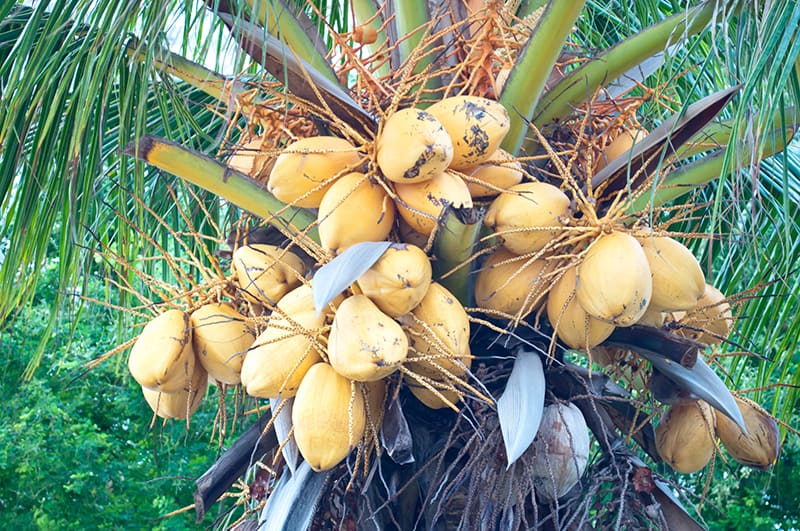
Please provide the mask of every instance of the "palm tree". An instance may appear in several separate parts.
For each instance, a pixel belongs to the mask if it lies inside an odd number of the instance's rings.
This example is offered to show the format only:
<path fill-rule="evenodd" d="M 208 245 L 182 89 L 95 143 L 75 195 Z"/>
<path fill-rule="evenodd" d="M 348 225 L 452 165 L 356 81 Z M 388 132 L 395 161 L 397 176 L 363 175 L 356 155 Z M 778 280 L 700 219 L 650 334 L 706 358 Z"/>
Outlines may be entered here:
<path fill-rule="evenodd" d="M 791 370 L 797 335 L 797 300 L 789 295 L 798 235 L 794 201 L 800 176 L 796 157 L 789 152 L 758 171 L 760 159 L 782 150 L 792 136 L 798 99 L 796 28 L 800 10 L 793 2 L 633 2 L 450 2 L 353 0 L 350 4 L 271 1 L 129 4 L 67 0 L 28 6 L 10 4 L 0 8 L 0 122 L 3 230 L 0 272 L 0 320 L 6 320 L 30 298 L 40 263 L 53 253 L 59 257 L 62 293 L 70 292 L 94 262 L 122 295 L 121 318 L 141 322 L 167 307 L 195 307 L 210 291 L 223 292 L 229 280 L 219 258 L 255 225 L 268 224 L 318 265 L 330 263 L 349 285 L 361 274 L 319 250 L 312 211 L 278 201 L 261 183 L 263 168 L 238 166 L 227 156 L 256 147 L 271 156 L 292 139 L 330 133 L 369 148 L 386 119 L 399 108 L 427 105 L 461 91 L 498 100 L 509 113 L 510 127 L 502 146 L 542 180 L 563 178 L 574 202 L 593 188 L 605 190 L 585 212 L 607 213 L 613 193 L 629 199 L 616 222 L 621 227 L 643 219 L 674 234 L 686 235 L 706 274 L 737 308 L 737 330 L 722 350 L 708 358 L 730 388 L 753 387 L 750 396 L 787 421 L 797 399 L 791 388 L 772 384 L 800 384 Z M 350 501 L 341 479 L 364 488 L 354 517 L 334 512 L 334 518 L 394 518 L 399 527 L 447 523 L 554 527 L 615 521 L 619 526 L 687 526 L 685 512 L 649 470 L 660 458 L 652 442 L 653 425 L 636 419 L 661 411 L 646 389 L 620 388 L 607 376 L 582 370 L 572 351 L 549 341 L 548 323 L 507 314 L 472 315 L 473 349 L 487 353 L 471 381 L 455 378 L 446 387 L 426 386 L 439 398 L 447 391 L 475 396 L 453 417 L 427 412 L 405 394 L 388 401 L 385 423 L 397 429 L 392 444 L 413 432 L 415 447 L 397 447 L 371 462 L 361 450 L 355 463 L 370 472 L 379 462 L 397 485 L 389 486 L 341 466 L 324 474 L 283 472 L 264 480 L 275 491 L 266 514 L 285 514 L 284 528 L 315 517 L 323 491 Z M 527 395 L 527 381 L 547 379 L 547 400 L 578 403 L 601 449 L 581 485 L 559 504 L 536 498 L 529 462 L 523 459 L 507 474 L 505 454 L 525 451 L 536 432 L 544 403 Z M 468 209 L 474 217 L 447 210 L 428 245 L 436 256 L 434 275 L 466 305 L 473 304 L 471 280 L 493 241 L 481 234 L 478 209 Z M 655 337 L 668 347 L 686 347 L 674 334 L 635 329 L 616 342 L 635 347 L 647 370 L 658 367 L 672 384 L 709 400 L 721 390 L 708 372 L 686 378 L 645 345 Z M 595 162 L 612 140 L 643 125 L 652 132 L 602 169 Z M 496 338 L 512 330 L 517 343 L 537 346 L 543 359 L 554 353 L 557 365 L 541 364 Z M 616 400 L 623 405 L 593 419 L 587 410 Z M 488 398 L 521 393 L 512 407 Z M 399 507 L 424 501 L 408 521 Z M 44 343 L 31 357 L 29 373 L 36 371 Z M 518 421 L 521 406 L 531 408 L 534 420 Z M 764 356 L 721 356 L 722 352 L 758 352 Z M 200 507 L 217 499 L 206 491 L 199 496 Z M 654 516 L 647 513 L 657 501 L 663 508 Z M 431 448 L 418 447 L 421 437 L 431 440 Z M 411 454 L 418 465 L 403 466 Z"/>

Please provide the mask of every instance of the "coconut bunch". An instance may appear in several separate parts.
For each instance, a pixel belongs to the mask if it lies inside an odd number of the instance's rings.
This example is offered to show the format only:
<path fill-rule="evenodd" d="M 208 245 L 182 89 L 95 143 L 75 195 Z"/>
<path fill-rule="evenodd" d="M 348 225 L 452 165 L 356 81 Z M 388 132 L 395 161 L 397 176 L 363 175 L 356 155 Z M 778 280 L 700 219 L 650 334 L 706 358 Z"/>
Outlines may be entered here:
<path fill-rule="evenodd" d="M 452 407 L 463 397 L 463 388 L 472 389 L 463 378 L 471 363 L 468 316 L 456 298 L 443 286 L 433 281 L 429 259 L 421 249 L 411 244 L 398 244 L 387 249 L 378 260 L 349 287 L 336 295 L 320 309 L 315 306 L 313 279 L 286 294 L 277 301 L 264 327 L 245 357 L 241 373 L 241 383 L 247 394 L 255 398 L 292 399 L 293 438 L 302 456 L 316 470 L 327 470 L 337 465 L 356 447 L 367 447 L 377 439 L 386 404 L 387 390 L 393 379 L 403 375 L 412 393 L 430 408 Z"/>
<path fill-rule="evenodd" d="M 746 432 L 724 415 L 702 400 L 690 401 L 671 405 L 663 414 L 656 429 L 656 445 L 663 460 L 676 471 L 682 473 L 696 472 L 706 467 L 717 452 L 719 441 L 731 457 L 740 464 L 765 470 L 775 464 L 779 453 L 779 432 L 776 420 L 755 403 L 737 396 L 736 401 L 744 419 Z"/>

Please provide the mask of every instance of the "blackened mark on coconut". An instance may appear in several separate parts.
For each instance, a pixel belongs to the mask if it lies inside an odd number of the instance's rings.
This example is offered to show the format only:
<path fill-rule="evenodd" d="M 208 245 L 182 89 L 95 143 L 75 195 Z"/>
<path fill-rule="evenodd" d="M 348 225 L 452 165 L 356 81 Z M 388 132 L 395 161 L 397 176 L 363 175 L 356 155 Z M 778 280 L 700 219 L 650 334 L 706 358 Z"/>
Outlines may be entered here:
<path fill-rule="evenodd" d="M 469 147 L 469 157 L 475 157 L 485 154 L 489 147 L 489 137 L 487 132 L 478 125 L 471 125 L 469 133 L 464 136 L 464 141 Z"/>
<path fill-rule="evenodd" d="M 430 161 L 435 155 L 433 148 L 429 144 L 426 149 L 415 162 L 413 166 L 404 172 L 403 177 L 407 179 L 414 179 L 418 177 L 420 173 L 420 169 Z"/>

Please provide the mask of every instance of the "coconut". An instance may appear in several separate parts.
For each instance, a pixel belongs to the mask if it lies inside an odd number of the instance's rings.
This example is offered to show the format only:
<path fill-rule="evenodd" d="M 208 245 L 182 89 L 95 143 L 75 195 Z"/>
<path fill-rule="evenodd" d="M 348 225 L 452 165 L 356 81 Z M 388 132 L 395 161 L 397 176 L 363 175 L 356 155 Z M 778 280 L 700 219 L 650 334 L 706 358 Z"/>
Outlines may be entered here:
<path fill-rule="evenodd" d="M 640 127 L 636 127 L 630 131 L 625 130 L 606 146 L 600 157 L 595 162 L 595 167 L 594 171 L 598 172 L 604 168 L 608 163 L 620 157 L 628 155 L 630 151 L 637 142 L 641 142 L 649 133 L 646 129 Z"/>
<path fill-rule="evenodd" d="M 541 250 L 549 242 L 560 234 L 562 228 L 568 221 L 569 198 L 560 190 L 550 184 L 539 182 L 526 182 L 511 187 L 493 201 L 484 218 L 484 223 L 502 238 L 504 246 L 516 255 L 523 255 Z"/>
<path fill-rule="evenodd" d="M 294 400 L 292 415 L 295 441 L 301 454 L 315 471 L 327 470 L 339 464 L 359 442 L 364 435 L 366 424 L 366 413 L 365 402 L 361 392 L 357 392 L 351 381 L 338 373 L 327 363 L 317 363 L 309 369 L 302 381 Z"/>
<path fill-rule="evenodd" d="M 306 271 L 305 265 L 300 257 L 290 251 L 272 245 L 262 244 L 251 244 L 238 247 L 232 256 L 232 264 L 237 276 L 237 282 L 246 298 L 255 303 L 273 305 L 288 292 L 298 286 Z"/>
<path fill-rule="evenodd" d="M 405 380 L 411 392 L 422 404 L 431 409 L 441 409 L 450 407 L 450 405 L 439 396 L 431 390 L 424 386 L 419 379 L 409 375 L 407 375 Z M 435 388 L 438 393 L 452 404 L 455 405 L 463 399 L 462 393 L 447 389 Z"/>
<path fill-rule="evenodd" d="M 262 143 L 262 139 L 255 139 L 236 147 L 234 152 L 228 160 L 228 165 L 240 172 L 261 181 L 267 180 L 274 164 L 274 157 L 271 157 L 261 149 Z"/>
<path fill-rule="evenodd" d="M 442 173 L 451 163 L 453 156 L 453 143 L 441 123 L 430 113 L 420 109 L 409 108 L 398 111 L 391 115 L 383 125 L 376 143 L 376 155 L 377 163 L 382 173 L 388 180 L 398 183 L 418 183 L 426 181 Z"/>
<path fill-rule="evenodd" d="M 671 405 L 661 419 L 656 429 L 656 446 L 660 456 L 676 471 L 682 473 L 690 473 L 698 471 L 706 466 L 714 454 L 715 448 L 714 432 L 716 420 L 713 408 L 703 401 L 699 400 L 694 402 Z"/>
<path fill-rule="evenodd" d="M 677 333 L 708 345 L 719 345 L 729 334 L 733 325 L 733 319 L 731 308 L 724 295 L 713 286 L 706 284 L 703 295 L 694 306 L 683 315 L 676 316 L 681 325 L 687 326 L 677 328 Z"/>
<path fill-rule="evenodd" d="M 554 500 L 566 495 L 580 479 L 588 462 L 590 443 L 587 425 L 581 412 L 575 405 L 568 403 L 551 404 L 544 408 L 538 432 L 529 451 L 533 453 L 531 464 L 531 472 L 537 494 L 546 500 Z"/>
<path fill-rule="evenodd" d="M 547 261 L 541 259 L 533 260 L 521 259 L 506 249 L 501 248 L 490 255 L 476 275 L 474 292 L 476 305 L 484 309 L 493 310 L 523 317 L 537 308 L 542 302 L 551 280 L 546 276 L 552 269 Z"/>
<path fill-rule="evenodd" d="M 301 139 L 288 145 L 277 158 L 269 177 L 268 190 L 280 200 L 298 207 L 311 208 L 318 208 L 325 193 L 337 176 L 340 176 L 355 168 L 361 158 L 356 148 L 348 141 L 337 137 L 327 136 L 317 136 Z"/>
<path fill-rule="evenodd" d="M 498 148 L 488 159 L 479 165 L 466 168 L 460 171 L 471 178 L 466 180 L 472 198 L 480 198 L 496 196 L 502 191 L 520 183 L 523 178 L 521 163 L 505 150 Z"/>
<path fill-rule="evenodd" d="M 197 410 L 208 387 L 208 374 L 201 364 L 195 363 L 190 383 L 183 389 L 171 393 L 161 392 L 142 387 L 143 394 L 146 401 L 155 414 L 162 418 L 168 418 L 189 419 Z"/>
<path fill-rule="evenodd" d="M 395 205 L 382 186 L 374 182 L 361 173 L 354 172 L 343 176 L 336 180 L 325 194 L 320 204 L 317 218 L 320 241 L 323 247 L 337 254 L 355 243 L 367 241 L 381 241 L 386 239 L 391 231 L 395 218 Z"/>
<path fill-rule="evenodd" d="M 355 295 L 345 299 L 337 309 L 330 332 L 328 343 L 328 356 L 330 364 L 340 374 L 352 380 L 361 381 L 372 381 L 379 380 L 393 373 L 406 358 L 409 346 L 408 339 L 401 326 L 389 316 L 385 314 L 365 295 Z"/>
<path fill-rule="evenodd" d="M 717 434 L 728 453 L 738 462 L 747 466 L 762 469 L 766 469 L 774 465 L 778 457 L 780 445 L 780 436 L 777 423 L 775 419 L 754 402 L 738 397 L 734 397 L 744 420 L 747 433 L 743 433 L 739 426 L 725 415 L 717 411 Z"/>
<path fill-rule="evenodd" d="M 171 309 L 152 319 L 144 328 L 132 348 L 128 364 L 130 372 L 136 381 L 144 387 L 163 392 L 178 392 L 187 386 L 191 379 L 194 370 L 195 360 L 188 314 L 178 309 Z"/>
<path fill-rule="evenodd" d="M 433 282 L 425 296 L 410 316 L 404 316 L 401 320 L 407 327 L 411 346 L 413 350 L 406 365 L 411 371 L 438 380 L 447 380 L 447 372 L 457 377 L 464 375 L 471 364 L 471 358 L 469 345 L 470 323 L 466 312 L 458 299 L 440 284 Z"/>
<path fill-rule="evenodd" d="M 614 325 L 591 316 L 582 307 L 578 302 L 575 294 L 576 290 L 576 267 L 570 267 L 551 288 L 547 297 L 547 314 L 550 322 L 559 338 L 569 347 L 577 349 L 590 349 L 598 345 L 607 339 L 615 329 Z"/>
<path fill-rule="evenodd" d="M 325 313 L 318 314 L 313 306 L 312 291 L 309 286 L 303 285 L 289 293 L 278 303 L 277 308 L 272 314 L 265 330 L 257 337 L 242 366 L 241 375 L 242 384 L 249 395 L 264 398 L 288 398 L 296 394 L 300 384 L 308 370 L 322 359 L 316 341 L 320 338 L 325 320 Z"/>
<path fill-rule="evenodd" d="M 446 98 L 428 107 L 427 111 L 438 119 L 444 127 L 452 141 L 454 153 L 451 165 L 452 169 L 461 170 L 479 164 L 487 160 L 493 155 L 510 129 L 510 121 L 507 110 L 498 102 L 481 97 L 464 95 Z"/>
<path fill-rule="evenodd" d="M 386 379 L 367 382 L 357 382 L 356 385 L 361 391 L 364 397 L 367 422 L 367 427 L 372 430 L 374 435 L 378 437 L 386 407 L 386 403 L 388 396 L 388 388 Z"/>
<path fill-rule="evenodd" d="M 412 311 L 419 303 L 427 292 L 432 280 L 432 269 L 430 261 L 426 254 L 417 246 L 409 244 L 398 244 L 387 249 L 378 261 L 363 275 L 357 281 L 359 289 L 376 304 L 379 309 L 391 317 L 398 317 Z"/>
<path fill-rule="evenodd" d="M 398 213 L 414 230 L 427 236 L 432 233 L 436 225 L 437 218 L 448 204 L 454 207 L 472 207 L 472 200 L 466 183 L 458 176 L 448 171 L 435 176 L 424 182 L 409 184 L 395 184 L 395 190 L 398 197 L 397 205 Z"/>
<path fill-rule="evenodd" d="M 654 310 L 669 311 L 686 310 L 695 306 L 705 290 L 705 279 L 701 268 L 697 260 L 688 248 L 670 237 L 645 236 L 638 239 L 646 255 L 652 278 L 652 298 L 649 306 Z"/>
<path fill-rule="evenodd" d="M 210 377 L 223 384 L 238 385 L 240 381 L 240 374 L 243 361 L 247 352 L 255 338 L 253 331 L 247 324 L 245 318 L 228 303 L 209 303 L 198 308 L 191 315 L 190 321 L 193 331 L 193 342 L 194 350 L 200 362 L 208 372 Z"/>
<path fill-rule="evenodd" d="M 606 234 L 602 234 L 592 243 L 577 270 L 576 296 L 580 304 L 589 315 L 618 326 L 629 326 L 637 322 L 644 314 L 650 302 L 652 293 L 652 280 L 647 258 L 641 246 L 633 236 L 623 232 L 613 232 Z"/>

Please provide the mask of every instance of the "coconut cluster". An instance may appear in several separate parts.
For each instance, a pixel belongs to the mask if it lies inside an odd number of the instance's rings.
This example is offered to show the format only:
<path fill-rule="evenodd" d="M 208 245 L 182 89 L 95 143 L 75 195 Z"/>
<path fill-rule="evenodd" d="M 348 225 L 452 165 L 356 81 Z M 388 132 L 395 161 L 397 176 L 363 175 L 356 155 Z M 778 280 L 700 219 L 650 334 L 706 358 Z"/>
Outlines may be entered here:
<path fill-rule="evenodd" d="M 671 405 L 661 418 L 656 430 L 656 446 L 661 457 L 676 471 L 682 473 L 696 472 L 706 467 L 717 451 L 717 438 L 732 458 L 739 463 L 755 468 L 766 469 L 775 464 L 779 451 L 779 434 L 777 422 L 759 406 L 753 402 L 736 396 L 735 400 L 744 420 L 747 433 L 743 432 L 740 427 L 726 416 L 702 400 L 690 401 Z"/>
<path fill-rule="evenodd" d="M 725 296 L 708 283 L 692 251 L 675 239 L 640 226 L 574 215 L 583 200 L 573 187 L 528 179 L 520 162 L 499 147 L 509 129 L 509 113 L 497 102 L 471 95 L 446 98 L 425 109 L 405 108 L 386 115 L 372 141 L 359 143 L 335 136 L 311 136 L 290 142 L 276 154 L 264 154 L 258 140 L 241 145 L 228 164 L 266 183 L 267 189 L 285 204 L 315 211 L 319 242 L 297 235 L 296 247 L 311 250 L 318 265 L 326 264 L 357 243 L 389 240 L 395 242 L 360 277 L 321 308 L 315 306 L 313 265 L 290 249 L 259 243 L 240 245 L 232 252 L 229 281 L 234 286 L 186 310 L 169 309 L 146 325 L 131 352 L 129 367 L 156 416 L 189 419 L 198 407 L 209 382 L 240 387 L 254 399 L 291 400 L 292 437 L 304 459 L 316 470 L 327 470 L 342 462 L 355 449 L 375 449 L 390 390 L 402 384 L 423 404 L 434 409 L 456 406 L 468 392 L 480 396 L 471 385 L 470 318 L 458 298 L 434 278 L 427 247 L 444 207 L 485 206 L 486 257 L 478 259 L 473 292 L 475 304 L 489 316 L 518 320 L 535 313 L 548 317 L 555 338 L 573 349 L 589 350 L 600 365 L 618 364 L 630 354 L 601 346 L 616 328 L 635 325 L 664 326 L 705 344 L 718 344 L 729 334 L 734 320 Z M 734 458 L 752 466 L 770 466 L 777 451 L 777 429 L 770 417 L 747 402 L 739 402 L 746 420 L 750 416 L 759 439 L 754 439 L 700 401 L 672 405 L 658 426 L 657 444 L 663 458 L 678 471 L 695 471 L 706 465 L 716 449 L 717 435 Z M 538 494 L 551 501 L 565 495 L 580 478 L 588 460 L 589 432 L 579 409 L 567 404 L 548 405 L 532 451 Z M 649 385 L 642 371 L 635 375 L 630 365 L 629 384 L 643 391 Z M 613 150 L 637 140 L 623 135 L 609 147 L 608 159 L 617 158 Z"/>

